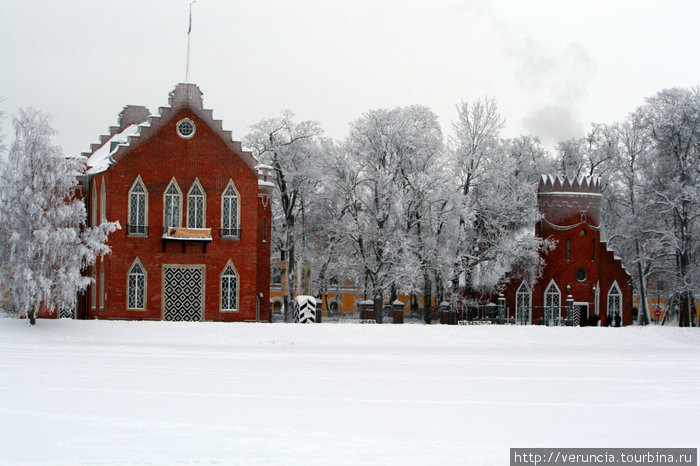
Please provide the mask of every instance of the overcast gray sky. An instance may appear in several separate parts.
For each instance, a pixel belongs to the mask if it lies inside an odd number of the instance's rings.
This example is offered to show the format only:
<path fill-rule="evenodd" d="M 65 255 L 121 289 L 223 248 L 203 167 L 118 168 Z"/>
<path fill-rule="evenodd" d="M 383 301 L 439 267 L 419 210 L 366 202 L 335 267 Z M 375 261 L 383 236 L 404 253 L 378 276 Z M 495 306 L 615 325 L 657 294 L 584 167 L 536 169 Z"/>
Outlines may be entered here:
<path fill-rule="evenodd" d="M 535 134 L 548 145 L 559 139 L 583 135 L 591 123 L 619 121 L 659 90 L 672 86 L 691 87 L 700 83 L 700 1 L 373 1 L 351 0 L 249 1 L 198 0 L 193 7 L 190 80 L 202 88 L 205 104 L 239 140 L 251 124 L 289 108 L 301 119 L 318 120 L 331 138 L 343 139 L 351 122 L 368 110 L 423 103 L 439 116 L 446 136 L 456 115 L 455 104 L 488 95 L 496 98 L 507 125 L 503 135 Z M 1 109 L 10 116 L 20 107 L 32 106 L 51 113 L 58 135 L 55 139 L 68 155 L 84 151 L 113 123 L 124 104 L 144 104 L 155 114 L 177 82 L 184 82 L 189 0 L 132 1 L 128 0 L 0 0 L 0 83 Z M 13 139 L 5 123 L 6 140 Z"/>

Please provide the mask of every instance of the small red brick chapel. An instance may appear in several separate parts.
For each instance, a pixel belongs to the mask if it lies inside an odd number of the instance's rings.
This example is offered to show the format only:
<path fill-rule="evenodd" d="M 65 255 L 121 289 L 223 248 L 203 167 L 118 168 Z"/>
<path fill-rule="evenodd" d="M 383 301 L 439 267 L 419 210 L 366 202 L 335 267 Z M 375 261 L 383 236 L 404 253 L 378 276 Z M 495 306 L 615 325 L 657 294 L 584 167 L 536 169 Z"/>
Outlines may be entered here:
<path fill-rule="evenodd" d="M 550 175 L 541 178 L 538 188 L 538 206 L 542 217 L 535 227 L 537 237 L 554 239 L 557 245 L 544 257 L 545 265 L 540 278 L 531 286 L 524 280 L 511 280 L 504 291 L 508 316 L 523 324 L 538 324 L 557 325 L 562 323 L 571 307 L 577 322 L 584 321 L 591 316 L 598 316 L 602 322 L 613 320 L 617 314 L 621 325 L 631 325 L 633 317 L 631 278 L 620 261 L 601 239 L 601 192 L 600 179 L 591 177 L 570 178 Z"/>
<path fill-rule="evenodd" d="M 95 282 L 78 304 L 78 318 L 207 321 L 269 321 L 271 194 L 270 167 L 261 164 L 223 129 L 221 121 L 213 119 L 212 110 L 203 108 L 202 93 L 195 84 L 179 84 L 170 94 L 168 104 L 154 116 L 143 106 L 125 106 L 117 122 L 87 154 L 87 174 L 82 180 L 89 226 L 105 221 L 119 221 L 121 229 L 111 234 L 107 242 L 113 251 L 88 270 Z"/>

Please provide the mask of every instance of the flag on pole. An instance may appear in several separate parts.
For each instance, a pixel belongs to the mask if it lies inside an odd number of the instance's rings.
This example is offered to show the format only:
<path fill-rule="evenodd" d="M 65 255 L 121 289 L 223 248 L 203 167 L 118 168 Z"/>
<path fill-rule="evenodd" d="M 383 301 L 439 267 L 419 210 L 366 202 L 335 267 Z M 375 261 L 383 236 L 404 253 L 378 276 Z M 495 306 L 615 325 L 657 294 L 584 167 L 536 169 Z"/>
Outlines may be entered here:
<path fill-rule="evenodd" d="M 192 3 L 194 3 L 193 1 L 190 5 L 189 14 L 189 20 L 188 35 L 190 34 L 192 26 Z"/>

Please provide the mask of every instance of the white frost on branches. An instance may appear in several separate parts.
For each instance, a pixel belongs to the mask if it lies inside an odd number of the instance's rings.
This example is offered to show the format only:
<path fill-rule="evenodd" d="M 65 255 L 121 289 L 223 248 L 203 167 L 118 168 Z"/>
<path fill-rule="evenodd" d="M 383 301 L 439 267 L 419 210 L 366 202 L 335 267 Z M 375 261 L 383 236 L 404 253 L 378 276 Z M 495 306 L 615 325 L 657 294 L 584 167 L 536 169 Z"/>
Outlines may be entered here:
<path fill-rule="evenodd" d="M 106 222 L 97 227 L 86 227 L 84 202 L 74 196 L 78 177 L 85 171 L 84 159 L 65 158 L 59 148 L 50 144 L 50 137 L 54 132 L 50 126 L 48 116 L 32 109 L 20 111 L 19 117 L 13 120 L 16 138 L 10 149 L 7 161 L 0 162 L 0 265 L 0 278 L 4 288 L 10 290 L 10 308 L 33 321 L 41 305 L 52 311 L 58 306 L 74 306 L 77 294 L 90 284 L 90 279 L 81 273 L 99 257 L 111 252 L 105 244 L 107 235 L 119 227 L 118 223 Z"/>

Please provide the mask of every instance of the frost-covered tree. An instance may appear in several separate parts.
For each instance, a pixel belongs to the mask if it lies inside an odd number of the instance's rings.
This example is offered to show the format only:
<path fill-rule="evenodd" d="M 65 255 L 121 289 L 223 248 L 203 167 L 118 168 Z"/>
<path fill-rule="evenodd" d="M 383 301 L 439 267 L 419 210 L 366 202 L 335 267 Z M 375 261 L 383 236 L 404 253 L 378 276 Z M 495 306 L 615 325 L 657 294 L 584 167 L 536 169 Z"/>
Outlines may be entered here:
<path fill-rule="evenodd" d="M 27 317 L 33 325 L 40 305 L 50 310 L 63 306 L 74 306 L 77 294 L 90 284 L 91 279 L 81 274 L 99 257 L 110 252 L 105 243 L 107 235 L 119 227 L 117 223 L 106 222 L 97 227 L 87 227 L 85 223 L 86 214 L 84 203 L 74 196 L 78 177 L 84 170 L 84 160 L 65 158 L 58 147 L 51 145 L 50 137 L 53 133 L 48 116 L 36 110 L 20 110 L 19 116 L 13 120 L 15 139 L 10 149 L 7 161 L 0 162 L 0 220 L 2 226 L 0 250 L 0 280 L 10 292 L 10 308 L 19 315 Z"/>
<path fill-rule="evenodd" d="M 400 161 L 397 182 L 400 195 L 396 201 L 402 244 L 397 252 L 398 258 L 393 275 L 393 290 L 413 297 L 417 293 L 422 293 L 424 298 L 425 318 L 429 322 L 434 282 L 439 278 L 440 262 L 438 258 L 443 253 L 441 246 L 446 244 L 438 241 L 445 236 L 445 216 L 452 206 L 444 189 L 451 181 L 446 168 L 442 139 L 442 132 L 436 115 L 426 107 L 415 105 L 398 111 L 395 117 L 399 120 L 400 134 L 396 136 L 402 140 L 404 154 Z"/>
<path fill-rule="evenodd" d="M 546 242 L 534 236 L 532 226 L 539 218 L 536 203 L 536 183 L 530 171 L 522 168 L 531 165 L 545 165 L 546 161 L 538 159 L 545 154 L 535 150 L 537 145 L 532 141 L 527 142 L 530 148 L 523 150 L 501 140 L 500 131 L 504 124 L 494 99 L 485 98 L 471 104 L 463 103 L 458 106 L 458 121 L 453 124 L 452 155 L 461 195 L 458 208 L 459 227 L 455 250 L 452 282 L 455 293 L 460 282 L 468 298 L 476 298 L 476 291 L 494 291 L 507 272 L 514 272 L 532 281 L 540 272 L 542 265 L 540 250 L 549 246 Z"/>
<path fill-rule="evenodd" d="M 664 90 L 647 100 L 647 104 L 640 109 L 641 121 L 653 143 L 653 162 L 648 176 L 651 181 L 649 188 L 655 212 L 665 222 L 665 227 L 657 232 L 674 257 L 673 270 L 667 273 L 674 290 L 673 301 L 679 305 L 679 326 L 689 326 L 691 322 L 691 309 L 695 315 L 695 297 L 700 279 L 700 260 L 696 238 L 700 233 L 700 88 L 690 89 L 673 88 Z"/>
<path fill-rule="evenodd" d="M 660 266 L 666 253 L 666 246 L 658 232 L 662 223 L 656 213 L 650 198 L 648 173 L 650 168 L 652 144 L 648 134 L 642 126 L 639 112 L 630 115 L 623 123 L 607 126 L 603 129 L 610 134 L 610 139 L 615 139 L 617 147 L 608 177 L 610 181 L 604 198 L 603 223 L 609 236 L 608 243 L 621 258 L 633 277 L 635 287 L 639 294 L 641 307 L 638 320 L 642 325 L 650 322 L 649 296 L 647 283 L 650 277 L 661 272 Z"/>
<path fill-rule="evenodd" d="M 313 202 L 313 197 L 320 175 L 319 156 L 325 150 L 321 136 L 323 132 L 318 123 L 313 121 L 295 122 L 293 113 L 286 111 L 279 117 L 264 119 L 251 127 L 251 132 L 244 139 L 244 143 L 250 148 L 257 159 L 273 168 L 275 187 L 273 203 L 273 252 L 278 254 L 281 271 L 281 276 L 286 321 L 291 319 L 291 307 L 293 284 L 297 273 L 303 273 L 297 269 L 297 253 L 300 247 L 303 255 L 306 236 L 306 216 Z"/>
<path fill-rule="evenodd" d="M 421 220 L 424 193 L 434 181 L 426 171 L 440 153 L 442 145 L 441 131 L 435 115 L 427 108 L 420 106 L 411 106 L 388 110 L 372 110 L 351 124 L 350 134 L 340 148 L 332 172 L 338 199 L 344 199 L 343 223 L 357 279 L 374 301 L 375 319 L 381 323 L 383 298 L 401 292 L 411 293 L 419 286 L 424 276 L 420 269 L 426 262 L 421 260 L 416 229 Z"/>

